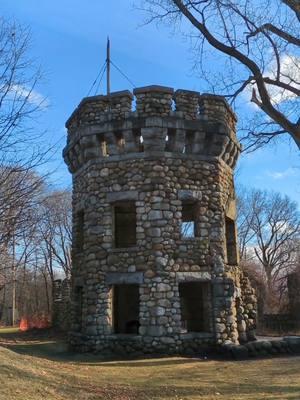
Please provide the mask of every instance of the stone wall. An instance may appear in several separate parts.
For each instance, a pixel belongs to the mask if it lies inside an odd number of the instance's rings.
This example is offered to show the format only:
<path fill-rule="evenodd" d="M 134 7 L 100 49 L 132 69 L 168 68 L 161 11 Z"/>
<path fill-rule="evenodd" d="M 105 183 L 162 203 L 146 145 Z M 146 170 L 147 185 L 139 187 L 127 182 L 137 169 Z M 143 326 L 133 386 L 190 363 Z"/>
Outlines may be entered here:
<path fill-rule="evenodd" d="M 57 329 L 63 331 L 68 331 L 70 328 L 70 281 L 66 279 L 63 280 L 59 279 L 54 281 L 53 286 L 53 299 L 52 322 L 52 326 Z"/>
<path fill-rule="evenodd" d="M 235 202 L 233 171 L 240 149 L 234 130 L 235 116 L 223 98 L 170 88 L 153 86 L 134 90 L 136 110 L 130 110 L 131 94 L 126 91 L 115 94 L 84 99 L 68 121 L 68 142 L 64 152 L 65 161 L 73 175 L 73 264 L 70 338 L 72 347 L 81 351 L 188 353 L 197 352 L 202 345 L 217 345 L 248 340 L 254 327 L 254 295 L 246 278 L 242 276 L 236 261 L 234 266 L 228 260 L 225 223 L 226 217 L 235 218 Z M 116 334 L 114 328 L 114 286 L 123 284 L 139 286 L 139 329 L 136 335 Z M 182 319 L 182 299 L 179 292 L 181 283 L 204 282 L 209 288 L 205 302 L 207 320 L 205 332 L 187 332 Z M 115 248 L 115 207 L 130 201 L 136 209 L 136 244 L 127 248 Z M 194 237 L 183 237 L 181 229 L 183 222 L 183 208 L 185 204 L 194 204 Z"/>

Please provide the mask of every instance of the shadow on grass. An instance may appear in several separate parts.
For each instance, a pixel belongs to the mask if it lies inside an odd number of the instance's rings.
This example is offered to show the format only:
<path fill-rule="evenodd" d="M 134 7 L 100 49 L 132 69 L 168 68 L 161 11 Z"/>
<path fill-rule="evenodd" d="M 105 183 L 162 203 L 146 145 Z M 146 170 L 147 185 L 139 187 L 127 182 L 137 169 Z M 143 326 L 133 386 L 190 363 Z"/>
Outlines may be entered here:
<path fill-rule="evenodd" d="M 133 357 L 119 355 L 113 356 L 105 356 L 100 354 L 82 353 L 76 353 L 68 350 L 68 347 L 66 343 L 62 341 L 58 341 L 54 342 L 46 342 L 30 344 L 12 344 L 4 346 L 18 354 L 19 354 L 32 356 L 58 362 L 74 362 L 88 366 L 103 365 L 109 368 L 115 368 L 117 362 L 119 367 L 128 367 L 129 362 L 131 367 L 138 367 L 136 368 L 156 366 L 158 367 L 172 365 L 182 365 L 188 363 L 198 363 L 206 361 L 199 358 L 189 358 L 189 357 L 178 359 L 160 355 L 139 356 Z"/>
<path fill-rule="evenodd" d="M 154 354 L 137 356 L 121 355 L 108 355 L 88 353 L 77 353 L 69 350 L 67 345 L 66 336 L 51 329 L 37 329 L 25 332 L 22 332 L 17 329 L 0 329 L 0 344 L 18 354 L 27 355 L 58 362 L 76 362 L 87 366 L 104 365 L 108 367 L 115 367 L 117 362 L 119 367 L 127 367 L 130 362 L 130 367 L 137 367 L 179 365 L 183 365 L 189 363 L 205 363 L 210 361 L 231 362 L 235 362 L 235 360 L 229 360 L 213 352 L 204 358 L 202 355 L 191 357 L 186 356 L 179 359 L 175 357 Z M 249 359 L 237 362 L 258 363 L 259 359 Z M 277 358 L 287 356 L 285 355 L 278 355 Z"/>
<path fill-rule="evenodd" d="M 77 353 L 69 350 L 67 345 L 66 336 L 51 329 L 36 329 L 25 332 L 20 331 L 16 328 L 10 328 L 8 329 L 0 329 L 0 345 L 9 349 L 16 353 L 45 359 L 53 361 L 64 362 L 72 362 L 81 363 L 87 365 L 99 365 L 103 363 L 109 367 L 109 363 L 120 362 L 119 366 L 127 367 L 127 361 L 133 367 L 173 365 L 205 361 L 202 356 L 196 357 L 186 357 L 179 360 L 173 357 L 156 354 L 136 356 L 124 355 L 108 355 L 88 353 Z"/>

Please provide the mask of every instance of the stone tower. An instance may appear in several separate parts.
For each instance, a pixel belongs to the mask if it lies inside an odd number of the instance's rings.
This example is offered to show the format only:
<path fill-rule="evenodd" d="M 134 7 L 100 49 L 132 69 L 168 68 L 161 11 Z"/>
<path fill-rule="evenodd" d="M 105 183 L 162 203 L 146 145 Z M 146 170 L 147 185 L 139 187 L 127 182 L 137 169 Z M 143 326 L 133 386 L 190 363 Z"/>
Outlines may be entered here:
<path fill-rule="evenodd" d="M 255 321 L 255 296 L 247 278 L 243 276 L 239 268 L 235 221 L 235 198 L 233 171 L 241 148 L 235 133 L 236 117 L 223 97 L 160 86 L 148 86 L 129 91 L 115 92 L 108 96 L 96 96 L 83 99 L 67 122 L 68 136 L 64 158 L 73 176 L 73 253 L 71 325 L 70 340 L 72 347 L 80 351 L 181 353 L 197 351 L 203 346 L 247 341 L 252 334 Z"/>

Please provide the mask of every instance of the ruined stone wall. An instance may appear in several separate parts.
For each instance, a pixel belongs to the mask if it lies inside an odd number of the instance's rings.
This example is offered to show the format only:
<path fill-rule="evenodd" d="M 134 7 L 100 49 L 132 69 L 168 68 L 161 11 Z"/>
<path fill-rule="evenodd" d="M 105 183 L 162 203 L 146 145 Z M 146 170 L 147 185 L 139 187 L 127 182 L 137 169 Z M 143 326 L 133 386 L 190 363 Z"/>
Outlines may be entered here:
<path fill-rule="evenodd" d="M 249 329 L 246 320 L 247 284 L 241 276 L 238 266 L 227 261 L 225 218 L 229 216 L 234 219 L 234 202 L 233 169 L 240 150 L 234 131 L 235 116 L 222 97 L 201 95 L 197 93 L 154 86 L 135 90 L 136 110 L 131 112 L 131 93 L 126 91 L 113 94 L 111 98 L 100 96 L 84 100 L 67 123 L 69 134 L 64 156 L 73 177 L 73 254 L 71 330 L 70 334 L 72 347 L 82 351 L 89 350 L 131 352 L 191 353 L 204 344 L 238 343 L 240 335 Z M 124 283 L 139 285 L 139 329 L 137 335 L 120 335 L 113 331 L 113 286 Z M 184 282 L 208 282 L 210 289 L 205 302 L 208 318 L 206 332 L 187 332 L 183 325 L 179 285 Z M 136 246 L 125 248 L 115 248 L 114 205 L 128 201 L 134 202 L 136 209 Z M 195 224 L 197 236 L 188 238 L 182 237 L 181 230 L 183 205 L 186 201 L 196 204 Z"/>
<path fill-rule="evenodd" d="M 63 280 L 59 279 L 54 281 L 53 286 L 53 299 L 52 322 L 52 326 L 57 329 L 63 331 L 68 331 L 70 328 L 70 288 L 71 282 L 67 279 Z"/>

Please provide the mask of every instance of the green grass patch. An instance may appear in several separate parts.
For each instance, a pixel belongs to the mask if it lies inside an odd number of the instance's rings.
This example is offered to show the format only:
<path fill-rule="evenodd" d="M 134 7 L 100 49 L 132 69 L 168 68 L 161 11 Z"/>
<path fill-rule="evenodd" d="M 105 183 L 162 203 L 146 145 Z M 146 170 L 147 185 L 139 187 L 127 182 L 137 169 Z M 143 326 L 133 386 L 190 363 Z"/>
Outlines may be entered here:
<path fill-rule="evenodd" d="M 0 327 L 0 335 L 5 334 L 12 334 L 20 332 L 19 327 Z"/>

